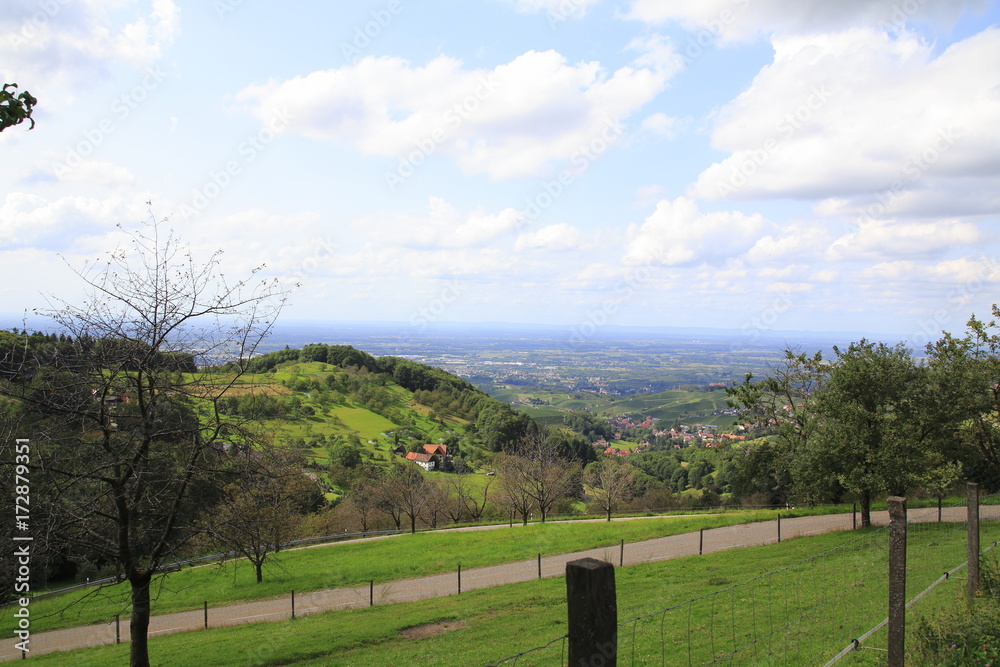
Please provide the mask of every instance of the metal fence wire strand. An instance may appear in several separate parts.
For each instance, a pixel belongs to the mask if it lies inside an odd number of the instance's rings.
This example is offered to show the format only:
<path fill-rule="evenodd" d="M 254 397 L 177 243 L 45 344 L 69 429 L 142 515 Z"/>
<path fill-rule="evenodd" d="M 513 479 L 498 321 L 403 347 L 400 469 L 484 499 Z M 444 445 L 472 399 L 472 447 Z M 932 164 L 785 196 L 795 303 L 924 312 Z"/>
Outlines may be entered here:
<path fill-rule="evenodd" d="M 632 624 L 633 657 L 638 649 L 637 631 L 639 622 L 661 615 L 659 647 L 661 654 L 661 664 L 665 664 L 666 636 L 664 631 L 667 614 L 683 607 L 687 607 L 687 652 L 689 665 L 728 662 L 733 665 L 743 652 L 753 646 L 753 656 L 746 659 L 758 662 L 764 657 L 771 662 L 775 649 L 784 651 L 785 663 L 789 658 L 790 641 L 787 631 L 797 624 L 801 627 L 810 618 L 823 619 L 829 613 L 831 623 L 836 623 L 844 615 L 836 613 L 846 606 L 844 599 L 854 589 L 877 577 L 878 566 L 875 573 L 847 579 L 847 574 L 831 579 L 829 585 L 824 585 L 818 600 L 804 601 L 799 594 L 801 586 L 794 586 L 795 603 L 788 597 L 789 577 L 813 563 L 843 557 L 846 561 L 867 559 L 852 559 L 853 554 L 868 554 L 874 550 L 874 545 L 887 535 L 887 527 L 883 526 L 839 546 L 814 555 L 799 562 L 758 576 L 752 579 L 619 624 L 621 628 Z M 711 655 L 707 660 L 695 659 L 696 630 L 694 626 L 695 604 L 708 601 L 707 628 L 707 640 Z M 732 642 L 731 649 L 719 656 L 715 643 L 719 614 L 725 609 L 719 609 L 721 595 L 728 595 L 730 627 L 727 632 Z M 773 579 L 781 575 L 785 612 L 783 622 L 776 626 L 774 620 Z M 744 623 L 749 623 L 746 642 L 739 639 L 740 632 L 741 609 L 737 609 L 740 594 L 748 595 L 748 619 L 743 615 Z M 768 628 L 760 629 L 760 621 L 764 619 L 757 608 L 761 604 L 768 604 Z M 785 634 L 784 641 L 775 646 L 765 643 L 779 633 Z M 791 603 L 795 607 L 794 615 L 789 608 Z M 792 653 L 798 653 L 800 649 L 797 645 Z"/>
<path fill-rule="evenodd" d="M 564 665 L 565 647 L 565 643 L 568 638 L 568 633 L 543 645 L 535 647 L 486 665 L 485 667 L 496 667 L 513 661 L 511 667 L 514 667 L 521 658 L 530 654 L 549 649 L 554 645 L 561 642 L 562 644 L 560 655 L 560 665 Z"/>
<path fill-rule="evenodd" d="M 859 630 L 872 625 L 884 613 L 888 584 L 888 525 L 874 526 L 845 543 L 742 582 L 618 623 L 619 637 L 628 637 L 632 645 L 622 656 L 629 655 L 631 664 L 648 664 L 659 649 L 661 666 L 668 664 L 667 652 L 684 644 L 688 666 L 720 664 L 821 664 L 846 642 L 856 647 Z M 921 564 L 908 579 L 909 589 L 925 589 L 930 574 L 943 572 L 946 561 L 955 562 L 955 550 L 966 522 L 955 514 L 965 502 L 948 505 L 949 515 L 938 520 L 938 508 L 911 510 L 907 522 L 911 527 L 908 550 Z M 981 498 L 981 519 L 994 519 L 982 528 L 1000 532 L 1000 494 Z M 516 664 L 520 658 L 563 642 L 564 649 L 568 634 L 549 643 L 498 661 L 489 667 Z M 684 610 L 687 622 L 669 626 L 668 614 L 673 618 Z M 926 591 L 914 598 L 908 589 L 907 597 L 914 604 Z M 658 632 L 651 622 L 659 617 Z M 649 626 L 639 633 L 641 622 Z"/>

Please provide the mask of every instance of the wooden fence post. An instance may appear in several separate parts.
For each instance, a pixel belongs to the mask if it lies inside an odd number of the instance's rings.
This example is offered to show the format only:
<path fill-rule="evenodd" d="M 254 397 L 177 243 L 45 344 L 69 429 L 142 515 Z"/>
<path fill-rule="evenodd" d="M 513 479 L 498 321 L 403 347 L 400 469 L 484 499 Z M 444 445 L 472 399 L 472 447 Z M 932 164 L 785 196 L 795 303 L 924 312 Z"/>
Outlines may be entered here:
<path fill-rule="evenodd" d="M 780 543 L 781 541 L 781 519 L 780 514 L 781 513 L 777 514 L 777 542 Z"/>
<path fill-rule="evenodd" d="M 568 665 L 601 665 L 608 667 L 617 667 L 617 608 L 614 567 L 611 563 L 590 558 L 567 562 L 566 575 L 568 613 Z"/>
<path fill-rule="evenodd" d="M 461 563 L 458 563 L 457 576 L 457 590 L 458 594 L 461 594 Z"/>
<path fill-rule="evenodd" d="M 208 601 L 204 601 L 204 628 L 208 630 Z"/>
<path fill-rule="evenodd" d="M 699 555 L 703 555 L 704 529 L 705 528 L 701 528 L 699 532 Z"/>
<path fill-rule="evenodd" d="M 537 561 L 537 565 L 538 577 L 540 580 L 542 577 L 542 570 L 541 553 L 538 553 Z"/>
<path fill-rule="evenodd" d="M 295 613 L 295 597 L 294 588 L 291 591 L 291 619 L 293 620 L 296 618 Z"/>
<path fill-rule="evenodd" d="M 621 540 L 620 557 L 620 567 L 623 567 L 624 563 L 624 539 Z"/>
<path fill-rule="evenodd" d="M 905 646 L 906 575 L 907 521 L 906 499 L 899 497 L 888 497 L 890 523 L 889 544 L 888 656 L 888 667 L 904 667 Z"/>
<path fill-rule="evenodd" d="M 369 595 L 370 606 L 374 606 L 374 580 L 370 580 Z"/>
<path fill-rule="evenodd" d="M 975 483 L 967 483 L 967 495 L 968 567 L 967 594 L 970 601 L 975 598 L 979 588 L 980 568 L 979 484 Z"/>
<path fill-rule="evenodd" d="M 116 645 L 120 643 L 120 615 L 115 615 L 115 637 L 116 635 L 115 641 Z"/>

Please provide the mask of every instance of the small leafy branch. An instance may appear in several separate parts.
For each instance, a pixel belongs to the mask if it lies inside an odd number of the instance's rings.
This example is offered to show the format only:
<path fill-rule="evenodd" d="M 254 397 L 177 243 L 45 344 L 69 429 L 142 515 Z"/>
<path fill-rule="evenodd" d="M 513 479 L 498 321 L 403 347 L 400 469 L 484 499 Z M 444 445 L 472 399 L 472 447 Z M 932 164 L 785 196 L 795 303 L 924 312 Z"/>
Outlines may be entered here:
<path fill-rule="evenodd" d="M 30 124 L 29 129 L 33 129 L 35 122 L 31 117 L 34 105 L 38 102 L 27 90 L 15 95 L 18 83 L 4 84 L 0 92 L 0 131 L 28 120 Z"/>

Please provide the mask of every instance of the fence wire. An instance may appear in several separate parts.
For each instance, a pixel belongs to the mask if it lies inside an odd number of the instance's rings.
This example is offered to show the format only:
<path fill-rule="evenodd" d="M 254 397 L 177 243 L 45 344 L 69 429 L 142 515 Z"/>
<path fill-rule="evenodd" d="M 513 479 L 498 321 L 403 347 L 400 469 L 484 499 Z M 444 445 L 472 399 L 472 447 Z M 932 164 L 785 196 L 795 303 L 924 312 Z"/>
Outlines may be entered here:
<path fill-rule="evenodd" d="M 884 527 L 875 529 L 844 544 L 785 567 L 765 573 L 747 581 L 628 620 L 619 625 L 619 665 L 681 665 L 746 664 L 769 665 L 810 664 L 831 640 L 830 634 L 849 635 L 868 618 L 879 613 L 877 596 L 870 590 L 887 580 L 887 560 L 888 530 Z"/>
<path fill-rule="evenodd" d="M 823 665 L 849 648 L 885 648 L 885 630 L 872 631 L 887 614 L 889 526 L 875 527 L 835 548 L 720 590 L 638 615 L 618 624 L 618 665 L 644 665 Z M 964 502 L 946 507 L 913 509 L 908 512 L 907 567 L 907 599 L 913 604 L 939 581 L 964 580 L 955 575 L 966 554 L 966 508 Z M 490 666 L 565 665 L 567 635 L 545 644 L 494 663 Z M 1000 540 L 1000 496 L 983 497 L 980 510 L 982 545 Z M 863 647 L 858 637 L 868 640 Z"/>
<path fill-rule="evenodd" d="M 944 598 L 937 597 L 935 602 L 924 602 L 921 608 L 916 605 L 935 592 L 952 599 L 966 595 L 967 543 L 966 503 L 962 503 L 943 508 L 940 516 L 937 509 L 911 511 L 908 516 L 907 579 L 907 637 L 911 636 L 911 627 L 917 624 L 922 616 L 934 616 L 934 611 Z M 995 550 L 1000 539 L 1000 494 L 981 497 L 980 502 L 980 543 L 982 556 Z M 884 651 L 887 644 L 887 618 L 861 635 L 827 663 L 825 667 L 840 663 L 849 665 L 859 651 L 871 650 Z M 955 545 L 950 549 L 940 549 L 943 544 Z"/>

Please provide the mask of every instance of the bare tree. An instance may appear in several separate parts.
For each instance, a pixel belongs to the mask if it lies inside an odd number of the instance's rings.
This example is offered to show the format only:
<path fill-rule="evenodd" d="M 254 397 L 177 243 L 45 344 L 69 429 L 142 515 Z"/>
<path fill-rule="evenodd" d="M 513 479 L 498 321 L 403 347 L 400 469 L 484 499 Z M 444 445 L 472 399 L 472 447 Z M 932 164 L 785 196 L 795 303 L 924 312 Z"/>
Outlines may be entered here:
<path fill-rule="evenodd" d="M 422 517 L 425 511 L 430 506 L 432 488 L 430 484 L 416 465 L 411 463 L 394 463 L 393 468 L 385 480 L 383 488 L 383 506 L 393 516 L 398 529 L 401 524 L 401 518 L 405 515 L 409 520 L 411 533 L 415 533 L 418 518 Z"/>
<path fill-rule="evenodd" d="M 230 283 L 219 270 L 220 252 L 201 263 L 153 216 L 144 228 L 128 233 L 128 242 L 108 254 L 105 261 L 87 264 L 76 272 L 88 294 L 79 304 L 55 298 L 43 313 L 52 318 L 73 342 L 48 358 L 26 358 L 20 369 L 4 379 L 1 390 L 57 432 L 36 446 L 36 469 L 48 477 L 65 523 L 63 532 L 70 553 L 85 554 L 111 562 L 131 587 L 130 664 L 136 667 L 149 665 L 148 636 L 151 582 L 191 539 L 199 507 L 218 493 L 218 473 L 227 465 L 216 449 L 220 442 L 240 444 L 240 426 L 220 416 L 217 402 L 238 382 L 259 342 L 268 334 L 286 296 L 278 283 L 258 278 L 256 269 L 248 279 Z M 230 362 L 226 373 L 205 366 Z"/>
<path fill-rule="evenodd" d="M 377 525 L 382 518 L 382 511 L 380 507 L 380 498 L 378 482 L 371 480 L 365 479 L 357 481 L 351 489 L 344 503 L 350 507 L 352 515 L 359 525 L 361 532 L 367 532 Z"/>
<path fill-rule="evenodd" d="M 457 523 L 461 518 L 467 518 L 473 522 L 480 522 L 490 498 L 489 490 L 495 479 L 495 476 L 485 476 L 485 481 L 481 488 L 477 489 L 471 474 L 456 474 L 448 477 L 448 482 L 458 517 L 452 516 L 453 521 Z"/>
<path fill-rule="evenodd" d="M 257 583 L 263 582 L 263 568 L 266 561 L 280 550 L 282 544 L 294 538 L 301 515 L 298 510 L 303 496 L 307 495 L 309 486 L 316 486 L 304 474 L 301 461 L 284 452 L 269 449 L 261 456 L 252 456 L 235 482 L 225 487 L 223 500 L 206 513 L 202 525 L 212 543 L 218 548 L 234 552 L 246 559 L 254 566 Z"/>
<path fill-rule="evenodd" d="M 632 466 L 614 458 L 605 458 L 597 462 L 590 464 L 586 469 L 584 479 L 597 503 L 606 514 L 609 522 L 616 506 L 631 500 L 635 481 Z"/>
<path fill-rule="evenodd" d="M 504 454 L 498 456 L 501 479 L 501 495 L 503 502 L 522 516 L 522 520 L 526 524 L 532 506 L 538 509 L 540 520 L 544 523 L 551 508 L 557 501 L 568 496 L 575 488 L 579 479 L 580 466 L 560 456 L 556 447 L 548 443 L 540 436 L 533 436 L 522 441 L 514 454 Z"/>
<path fill-rule="evenodd" d="M 516 470 L 519 464 L 512 455 L 498 455 L 495 460 L 499 471 L 498 489 L 495 498 L 495 503 L 502 507 L 511 519 L 520 516 L 523 525 L 527 525 L 534 505 L 534 501 L 520 475 Z"/>

